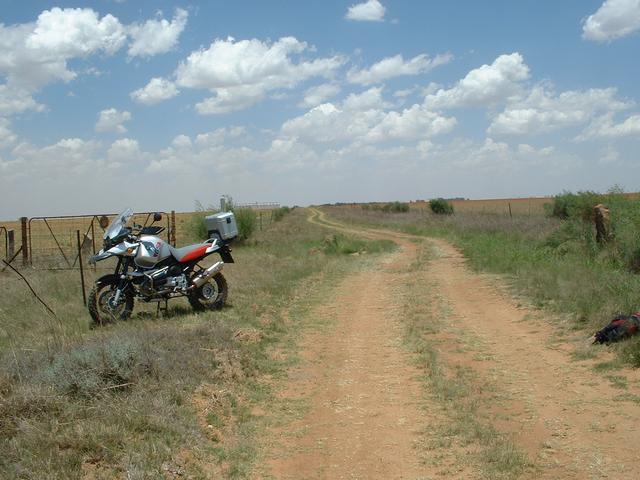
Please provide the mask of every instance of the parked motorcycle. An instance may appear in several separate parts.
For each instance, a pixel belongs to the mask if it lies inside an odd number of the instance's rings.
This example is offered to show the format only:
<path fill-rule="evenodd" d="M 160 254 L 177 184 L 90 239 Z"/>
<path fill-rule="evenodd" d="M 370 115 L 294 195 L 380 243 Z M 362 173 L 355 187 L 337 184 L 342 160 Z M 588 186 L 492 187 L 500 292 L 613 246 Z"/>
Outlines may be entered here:
<path fill-rule="evenodd" d="M 186 296 L 193 309 L 197 311 L 222 308 L 227 298 L 228 288 L 226 280 L 221 272 L 224 264 L 234 262 L 229 245 L 237 235 L 237 227 L 233 213 L 221 213 L 206 218 L 210 239 L 203 243 L 175 248 L 158 236 L 165 227 L 155 226 L 126 225 L 133 215 L 132 209 L 127 209 L 115 218 L 105 231 L 103 238 L 104 244 L 100 252 L 89 259 L 89 263 L 93 264 L 111 257 L 117 257 L 115 272 L 98 278 L 88 298 L 88 308 L 94 326 L 128 318 L 133 311 L 135 299 L 145 302 L 166 302 L 173 298 Z M 213 253 L 220 254 L 221 260 L 206 268 L 198 264 Z M 153 217 L 154 222 L 161 221 L 162 215 L 157 213 Z"/>

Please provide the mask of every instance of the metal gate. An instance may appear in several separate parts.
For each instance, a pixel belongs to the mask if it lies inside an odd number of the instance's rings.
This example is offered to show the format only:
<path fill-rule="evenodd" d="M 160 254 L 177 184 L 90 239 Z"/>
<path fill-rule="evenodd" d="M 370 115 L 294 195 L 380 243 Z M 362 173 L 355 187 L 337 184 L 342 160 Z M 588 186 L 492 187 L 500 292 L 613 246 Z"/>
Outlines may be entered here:
<path fill-rule="evenodd" d="M 65 269 L 78 268 L 79 257 L 78 230 L 80 234 L 80 246 L 84 260 L 101 249 L 104 231 L 108 225 L 118 214 L 60 216 L 52 217 L 33 217 L 28 220 L 27 225 L 28 263 L 38 268 Z M 174 214 L 170 215 L 165 212 L 136 212 L 130 221 L 145 226 L 152 222 L 154 213 L 161 213 L 167 229 L 161 234 L 169 243 L 175 243 L 175 227 Z"/>

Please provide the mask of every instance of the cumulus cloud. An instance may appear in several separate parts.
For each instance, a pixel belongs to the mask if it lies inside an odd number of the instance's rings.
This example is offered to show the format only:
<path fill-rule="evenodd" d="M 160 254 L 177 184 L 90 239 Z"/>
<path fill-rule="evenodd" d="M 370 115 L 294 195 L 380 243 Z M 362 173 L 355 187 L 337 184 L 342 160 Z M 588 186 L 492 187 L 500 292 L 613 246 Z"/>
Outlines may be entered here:
<path fill-rule="evenodd" d="M 176 46 L 179 37 L 187 24 L 188 12 L 178 7 L 171 22 L 163 18 L 159 19 L 151 19 L 142 24 L 134 24 L 129 26 L 128 30 L 132 40 L 128 50 L 128 56 L 133 57 L 137 56 L 146 57 L 168 52 Z"/>
<path fill-rule="evenodd" d="M 525 97 L 512 101 L 505 110 L 494 118 L 488 130 L 489 134 L 514 134 L 519 135 L 544 133 L 567 127 L 585 124 L 596 115 L 605 112 L 617 111 L 629 108 L 632 104 L 616 98 L 617 92 L 616 88 L 598 89 L 590 89 L 583 91 L 568 91 L 557 94 L 544 86 L 540 85 L 533 88 L 531 92 Z"/>
<path fill-rule="evenodd" d="M 22 173 L 27 174 L 36 172 L 40 176 L 44 175 L 53 178 L 89 172 L 95 169 L 97 163 L 96 154 L 100 146 L 99 142 L 91 141 L 86 141 L 79 138 L 69 138 L 61 140 L 54 144 L 41 148 L 25 143 L 20 144 L 14 148 L 12 152 L 15 162 L 23 167 Z"/>
<path fill-rule="evenodd" d="M 373 87 L 363 92 L 350 94 L 343 102 L 343 107 L 347 110 L 355 111 L 360 110 L 367 110 L 376 109 L 380 110 L 390 108 L 391 104 L 385 101 L 382 96 L 383 88 L 381 87 Z"/>
<path fill-rule="evenodd" d="M 619 123 L 615 123 L 614 118 L 614 113 L 610 112 L 602 116 L 595 118 L 582 134 L 578 136 L 577 140 L 585 140 L 597 138 L 618 138 L 628 136 L 636 136 L 640 137 L 640 115 L 631 115 L 623 121 Z"/>
<path fill-rule="evenodd" d="M 238 86 L 225 88 L 218 88 L 214 90 L 215 95 L 195 104 L 196 111 L 202 115 L 217 114 L 223 114 L 244 109 L 256 104 L 263 100 L 265 95 L 265 90 L 261 86 L 253 85 L 242 85 Z"/>
<path fill-rule="evenodd" d="M 125 164 L 131 164 L 131 163 L 139 160 L 142 154 L 137 140 L 128 138 L 125 138 L 116 140 L 112 143 L 107 152 L 108 165 L 112 168 Z"/>
<path fill-rule="evenodd" d="M 429 106 L 436 109 L 443 108 L 469 107 L 476 106 L 487 106 L 506 101 L 510 97 L 521 90 L 521 83 L 529 78 L 529 68 L 524 62 L 522 55 L 516 52 L 508 55 L 501 55 L 490 65 L 484 65 L 471 71 L 453 87 L 449 89 L 440 89 L 436 92 L 426 96 L 425 101 Z"/>
<path fill-rule="evenodd" d="M 366 85 L 377 83 L 397 76 L 416 75 L 427 72 L 441 65 L 448 63 L 453 59 L 453 55 L 447 53 L 431 58 L 425 54 L 419 55 L 409 60 L 405 61 L 400 54 L 386 58 L 376 63 L 369 68 L 360 70 L 352 69 L 347 73 L 347 80 L 351 83 Z"/>
<path fill-rule="evenodd" d="M 359 21 L 383 21 L 386 11 L 386 9 L 379 0 L 366 0 L 368 1 L 356 4 L 349 7 L 345 18 L 350 20 Z"/>
<path fill-rule="evenodd" d="M 145 87 L 133 91 L 130 95 L 133 100 L 144 105 L 154 105 L 166 100 L 174 97 L 180 93 L 173 82 L 162 78 L 152 78 Z"/>
<path fill-rule="evenodd" d="M 640 0 L 605 0 L 599 9 L 585 20 L 583 24 L 583 38 L 590 40 L 601 42 L 614 40 L 628 35 L 640 29 Z"/>
<path fill-rule="evenodd" d="M 7 79 L 7 85 L 29 91 L 34 91 L 53 81 L 59 80 L 67 82 L 75 78 L 77 74 L 68 68 L 67 62 L 74 58 L 83 58 L 95 53 L 102 52 L 111 55 L 121 48 L 126 40 L 125 29 L 118 19 L 109 14 L 100 18 L 96 12 L 90 9 L 74 8 L 56 8 L 41 12 L 36 22 L 9 26 L 0 25 L 0 71 Z"/>
<path fill-rule="evenodd" d="M 126 111 L 119 111 L 113 108 L 103 110 L 99 113 L 99 117 L 95 127 L 95 132 L 114 132 L 122 134 L 128 131 L 122 123 L 129 121 L 132 117 L 130 112 Z"/>
<path fill-rule="evenodd" d="M 236 41 L 230 37 L 225 40 L 216 40 L 207 48 L 192 52 L 178 67 L 175 72 L 176 84 L 181 87 L 208 90 L 215 94 L 196 105 L 196 109 L 203 114 L 225 113 L 245 108 L 262 100 L 269 91 L 286 88 L 293 88 L 301 82 L 313 77 L 321 77 L 330 78 L 346 60 L 341 56 L 295 61 L 294 56 L 302 53 L 311 47 L 293 37 L 284 37 L 273 43 L 260 41 L 256 39 Z"/>
<path fill-rule="evenodd" d="M 280 130 L 284 137 L 297 138 L 313 143 L 343 143 L 359 145 L 397 140 L 417 141 L 450 132 L 456 124 L 455 118 L 443 116 L 422 105 L 417 104 L 401 111 L 386 110 L 391 106 L 382 99 L 382 88 L 377 87 L 358 94 L 352 94 L 340 104 L 325 103 L 314 108 L 303 115 L 286 121 Z"/>
<path fill-rule="evenodd" d="M 341 91 L 341 87 L 334 83 L 326 83 L 309 88 L 305 92 L 303 101 L 298 105 L 304 107 L 313 107 L 325 102 L 327 100 L 336 95 Z"/>
<path fill-rule="evenodd" d="M 10 123 L 7 119 L 0 117 L 0 149 L 6 148 L 12 146 L 17 140 L 17 136 L 11 131 L 10 127 Z"/>

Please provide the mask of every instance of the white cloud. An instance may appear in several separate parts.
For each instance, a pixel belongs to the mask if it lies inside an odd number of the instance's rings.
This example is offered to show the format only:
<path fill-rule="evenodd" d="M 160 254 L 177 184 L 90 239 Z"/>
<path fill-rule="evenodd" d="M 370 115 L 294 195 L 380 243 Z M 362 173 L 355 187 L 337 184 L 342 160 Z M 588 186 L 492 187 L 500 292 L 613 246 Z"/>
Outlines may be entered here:
<path fill-rule="evenodd" d="M 298 138 L 311 143 L 319 143 L 359 145 L 397 140 L 410 141 L 419 141 L 450 132 L 456 124 L 455 118 L 443 116 L 436 112 L 430 110 L 423 105 L 415 105 L 401 111 L 386 111 L 391 106 L 382 99 L 382 88 L 376 87 L 359 94 L 352 94 L 339 105 L 328 103 L 317 106 L 305 114 L 287 121 L 283 125 L 281 131 L 285 138 Z"/>
<path fill-rule="evenodd" d="M 386 10 L 379 0 L 367 0 L 366 2 L 355 4 L 349 7 L 345 18 L 350 20 L 359 21 L 383 21 Z"/>
<path fill-rule="evenodd" d="M 173 139 L 172 144 L 173 147 L 178 149 L 181 148 L 191 148 L 192 144 L 191 138 L 189 136 L 182 134 L 180 134 Z"/>
<path fill-rule="evenodd" d="M 392 105 L 384 100 L 382 96 L 383 87 L 373 87 L 363 92 L 350 94 L 343 102 L 343 107 L 347 110 L 357 111 L 358 110 L 368 110 L 375 109 L 380 110 L 389 108 Z"/>
<path fill-rule="evenodd" d="M 524 62 L 522 55 L 516 52 L 508 55 L 501 55 L 490 65 L 484 65 L 476 69 L 472 70 L 451 89 L 440 89 L 436 92 L 426 96 L 425 101 L 431 108 L 449 108 L 479 106 L 487 106 L 506 101 L 510 97 L 518 93 L 521 89 L 521 83 L 529 78 L 529 68 Z"/>
<path fill-rule="evenodd" d="M 22 166 L 22 173 L 27 174 L 37 172 L 37 174 L 53 178 L 94 171 L 97 163 L 96 153 L 100 146 L 99 142 L 87 141 L 77 138 L 63 139 L 52 145 L 41 148 L 25 143 L 20 144 L 14 148 L 12 153 L 16 163 Z"/>
<path fill-rule="evenodd" d="M 273 43 L 265 42 L 256 39 L 236 41 L 231 37 L 224 40 L 216 40 L 208 48 L 192 52 L 178 67 L 175 73 L 177 86 L 189 88 L 210 90 L 214 95 L 196 105 L 196 109 L 202 114 L 224 113 L 248 107 L 262 100 L 269 91 L 286 88 L 292 88 L 301 82 L 310 78 L 319 76 L 329 78 L 346 60 L 341 56 L 336 56 L 296 62 L 291 57 L 310 49 L 308 45 L 292 37 L 284 37 Z"/>
<path fill-rule="evenodd" d="M 126 39 L 124 28 L 118 19 L 109 14 L 99 19 L 97 12 L 87 8 L 67 8 L 63 9 L 56 7 L 48 11 L 44 11 L 39 15 L 34 32 L 26 39 L 26 45 L 29 49 L 53 52 L 57 56 L 68 58 L 85 56 L 100 50 L 112 55 L 122 47 Z"/>
<path fill-rule="evenodd" d="M 578 140 L 584 140 L 596 138 L 616 138 L 628 136 L 636 136 L 640 137 L 640 114 L 632 115 L 620 123 L 614 123 L 614 113 L 610 112 L 606 114 L 596 118 L 592 122 L 578 138 Z"/>
<path fill-rule="evenodd" d="M 593 14 L 586 19 L 583 24 L 583 38 L 600 42 L 613 40 L 630 34 L 640 29 L 640 0 L 605 0 L 601 7 Z"/>
<path fill-rule="evenodd" d="M 99 117 L 95 127 L 95 132 L 108 132 L 125 133 L 127 130 L 122 123 L 129 121 L 132 117 L 130 112 L 126 111 L 119 111 L 113 108 L 103 110 L 99 113 Z"/>
<path fill-rule="evenodd" d="M 166 100 L 174 97 L 180 93 L 173 82 L 162 78 L 152 78 L 145 87 L 134 91 L 129 94 L 133 100 L 144 105 L 154 105 Z"/>
<path fill-rule="evenodd" d="M 0 115 L 10 115 L 23 112 L 29 110 L 41 111 L 44 110 L 44 106 L 36 102 L 28 91 L 12 85 L 0 85 Z"/>
<path fill-rule="evenodd" d="M 204 115 L 215 114 L 223 114 L 244 109 L 256 104 L 263 100 L 265 95 L 264 89 L 259 86 L 253 85 L 242 85 L 233 87 L 215 89 L 215 95 L 207 98 L 195 105 L 196 109 L 199 113 Z"/>
<path fill-rule="evenodd" d="M 10 123 L 7 119 L 0 117 L 0 149 L 6 148 L 12 146 L 17 140 L 17 136 L 11 131 L 10 127 Z"/>
<path fill-rule="evenodd" d="M 102 52 L 111 55 L 121 48 L 126 40 L 124 28 L 116 18 L 110 15 L 100 18 L 96 12 L 90 9 L 72 8 L 64 9 L 54 8 L 42 12 L 36 22 L 16 25 L 6 27 L 0 24 L 0 73 L 6 76 L 8 85 L 32 92 L 53 81 L 60 80 L 67 82 L 75 78 L 77 74 L 68 69 L 67 62 L 74 58 L 83 58 L 95 53 Z"/>
<path fill-rule="evenodd" d="M 168 52 L 176 46 L 179 37 L 186 25 L 188 16 L 188 11 L 177 7 L 174 17 L 170 23 L 165 18 L 148 20 L 142 24 L 133 24 L 128 28 L 132 41 L 127 54 L 131 57 L 139 56 L 146 57 Z"/>
<path fill-rule="evenodd" d="M 305 91 L 303 101 L 298 105 L 304 107 L 313 107 L 325 102 L 325 101 L 338 94 L 341 90 L 340 86 L 334 83 L 325 83 L 323 84 L 312 87 Z"/>
<path fill-rule="evenodd" d="M 567 127 L 585 124 L 598 113 L 621 110 L 629 107 L 633 104 L 616 99 L 617 92 L 615 88 L 601 89 L 591 89 L 583 91 L 566 91 L 557 95 L 550 89 L 540 85 L 533 88 L 528 96 L 511 102 L 506 109 L 494 118 L 488 130 L 489 134 L 514 134 L 519 135 L 544 133 Z"/>
<path fill-rule="evenodd" d="M 197 134 L 195 142 L 198 146 L 205 146 L 220 145 L 227 139 L 239 138 L 246 133 L 245 127 L 232 127 L 228 128 L 222 128 L 202 134 Z"/>
<path fill-rule="evenodd" d="M 134 139 L 126 138 L 122 139 L 119 139 L 113 142 L 107 152 L 108 165 L 112 168 L 125 164 L 130 164 L 133 162 L 140 161 L 141 153 L 138 141 Z"/>
<path fill-rule="evenodd" d="M 348 82 L 364 85 L 368 85 L 381 82 L 397 76 L 416 75 L 427 72 L 441 65 L 448 63 L 453 59 L 453 55 L 448 53 L 438 55 L 432 59 L 428 55 L 424 54 L 419 55 L 405 62 L 401 54 L 391 57 L 387 57 L 371 66 L 369 69 L 351 69 L 347 75 Z"/>

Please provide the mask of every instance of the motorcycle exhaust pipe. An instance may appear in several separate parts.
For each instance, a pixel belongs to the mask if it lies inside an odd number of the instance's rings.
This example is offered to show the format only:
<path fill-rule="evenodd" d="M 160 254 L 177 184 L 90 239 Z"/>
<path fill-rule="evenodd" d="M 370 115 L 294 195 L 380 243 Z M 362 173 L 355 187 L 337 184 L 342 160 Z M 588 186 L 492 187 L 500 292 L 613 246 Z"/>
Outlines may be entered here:
<path fill-rule="evenodd" d="M 224 263 L 225 262 L 219 261 L 207 269 L 192 280 L 193 285 L 189 288 L 193 289 L 198 288 L 205 284 L 209 279 L 222 270 Z"/>

